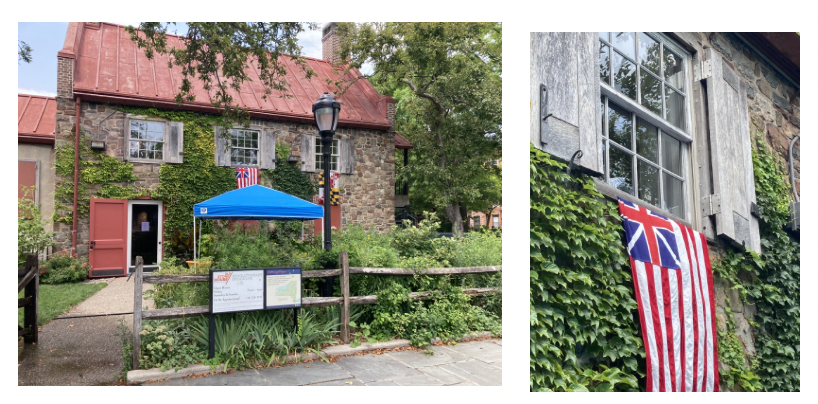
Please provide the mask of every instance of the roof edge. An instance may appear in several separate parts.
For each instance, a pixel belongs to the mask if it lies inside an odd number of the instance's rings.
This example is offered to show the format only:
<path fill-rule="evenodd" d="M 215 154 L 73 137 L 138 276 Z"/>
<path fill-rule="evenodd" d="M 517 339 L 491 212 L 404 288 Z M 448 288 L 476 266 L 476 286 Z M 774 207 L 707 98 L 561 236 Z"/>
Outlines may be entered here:
<path fill-rule="evenodd" d="M 84 27 L 84 23 L 80 22 L 69 22 L 63 47 L 63 49 L 58 52 L 58 57 L 70 58 L 73 59 L 75 58 Z"/>

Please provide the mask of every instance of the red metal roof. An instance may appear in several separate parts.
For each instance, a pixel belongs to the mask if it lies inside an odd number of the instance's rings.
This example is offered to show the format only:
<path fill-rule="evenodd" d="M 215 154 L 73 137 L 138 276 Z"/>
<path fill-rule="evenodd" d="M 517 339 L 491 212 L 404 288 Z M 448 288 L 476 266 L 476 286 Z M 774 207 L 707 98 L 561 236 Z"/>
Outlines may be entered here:
<path fill-rule="evenodd" d="M 414 147 L 410 142 L 400 135 L 396 133 L 395 134 L 395 148 L 398 149 L 411 149 Z"/>
<path fill-rule="evenodd" d="M 18 142 L 31 143 L 54 143 L 55 133 L 56 99 L 52 97 L 18 94 Z"/>
<path fill-rule="evenodd" d="M 153 60 L 148 60 L 142 50 L 137 49 L 123 26 L 107 23 L 93 24 L 85 23 L 70 23 L 63 48 L 57 55 L 76 59 L 73 87 L 75 93 L 84 99 L 169 108 L 180 108 L 173 100 L 182 79 L 181 67 L 168 68 L 168 58 L 164 55 L 156 55 Z M 290 60 L 290 56 L 282 56 L 281 60 L 287 71 L 290 98 L 283 98 L 281 92 L 275 91 L 264 100 L 264 89 L 260 81 L 255 63 L 245 71 L 252 80 L 243 84 L 240 92 L 229 91 L 240 107 L 249 109 L 251 116 L 260 118 L 289 120 L 303 122 L 314 122 L 311 106 L 324 91 L 333 93 L 325 79 L 338 80 L 343 72 L 343 67 L 334 67 L 327 61 L 305 57 L 306 62 L 317 75 L 308 80 L 298 66 Z M 339 126 L 389 130 L 389 123 L 386 118 L 386 102 L 392 98 L 379 94 L 368 80 L 357 80 L 338 100 L 342 105 Z M 214 112 L 209 96 L 197 80 L 193 84 L 196 101 L 184 104 L 181 108 L 206 112 Z M 168 35 L 168 46 L 182 47 L 182 42 L 178 36 Z M 350 80 L 361 75 L 359 71 L 352 69 L 346 76 Z"/>

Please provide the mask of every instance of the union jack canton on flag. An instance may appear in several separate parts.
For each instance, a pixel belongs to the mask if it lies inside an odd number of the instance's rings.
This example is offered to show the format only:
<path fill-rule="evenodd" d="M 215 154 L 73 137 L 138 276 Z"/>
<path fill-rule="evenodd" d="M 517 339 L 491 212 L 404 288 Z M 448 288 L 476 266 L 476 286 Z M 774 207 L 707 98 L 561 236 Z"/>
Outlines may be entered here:
<path fill-rule="evenodd" d="M 236 169 L 236 177 L 237 189 L 252 185 L 258 184 L 258 168 L 250 168 L 240 167 Z"/>
<path fill-rule="evenodd" d="M 647 391 L 719 391 L 719 383 L 713 279 L 709 255 L 704 235 L 678 223 L 625 200 L 619 199 L 619 210 L 623 219 L 631 265 L 647 362 Z"/>

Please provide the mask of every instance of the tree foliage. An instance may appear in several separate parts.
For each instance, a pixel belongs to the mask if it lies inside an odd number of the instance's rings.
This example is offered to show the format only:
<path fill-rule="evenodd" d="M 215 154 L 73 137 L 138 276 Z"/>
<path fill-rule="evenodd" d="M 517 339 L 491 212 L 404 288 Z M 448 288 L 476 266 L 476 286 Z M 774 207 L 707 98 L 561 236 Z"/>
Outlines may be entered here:
<path fill-rule="evenodd" d="M 181 66 L 183 78 L 175 98 L 177 103 L 195 101 L 193 81 L 201 82 L 210 97 L 211 104 L 222 112 L 225 117 L 232 120 L 247 118 L 246 110 L 236 105 L 230 91 L 240 92 L 243 83 L 252 79 L 246 74 L 252 63 L 265 89 L 264 100 L 274 91 L 288 92 L 285 64 L 288 58 L 301 68 L 308 79 L 314 74 L 301 56 L 301 50 L 296 36 L 306 28 L 315 29 L 315 23 L 249 22 L 187 22 L 187 33 L 179 38 L 183 45 L 177 48 L 169 44 L 166 35 L 170 26 L 177 23 L 143 22 L 137 27 L 126 27 L 133 40 L 150 60 L 157 54 L 168 55 L 168 67 Z"/>
<path fill-rule="evenodd" d="M 31 63 L 32 59 L 31 52 L 32 54 L 32 49 L 25 41 L 18 40 L 18 64 L 21 60 L 26 63 Z"/>
<path fill-rule="evenodd" d="M 452 223 L 454 234 L 462 234 L 464 213 L 468 210 L 484 211 L 487 205 L 500 203 L 499 181 L 500 170 L 491 163 L 501 156 L 502 120 L 502 23 L 342 23 L 338 26 L 341 59 L 349 61 L 348 69 L 359 68 L 366 62 L 375 66 L 372 75 L 357 77 L 370 79 L 382 93 L 392 95 L 396 100 L 396 130 L 414 145 L 409 166 L 399 170 L 398 175 L 410 181 L 412 203 L 415 208 L 443 211 Z M 353 83 L 337 82 L 341 91 Z"/>

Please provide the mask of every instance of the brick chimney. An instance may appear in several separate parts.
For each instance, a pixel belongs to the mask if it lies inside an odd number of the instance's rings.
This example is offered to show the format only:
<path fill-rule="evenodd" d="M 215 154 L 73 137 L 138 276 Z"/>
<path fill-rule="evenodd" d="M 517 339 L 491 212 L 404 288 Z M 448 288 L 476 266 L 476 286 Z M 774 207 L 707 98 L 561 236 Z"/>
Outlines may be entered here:
<path fill-rule="evenodd" d="M 341 61 L 338 52 L 340 46 L 337 31 L 337 22 L 329 22 L 322 28 L 322 59 L 329 61 L 334 65 L 338 65 Z"/>

